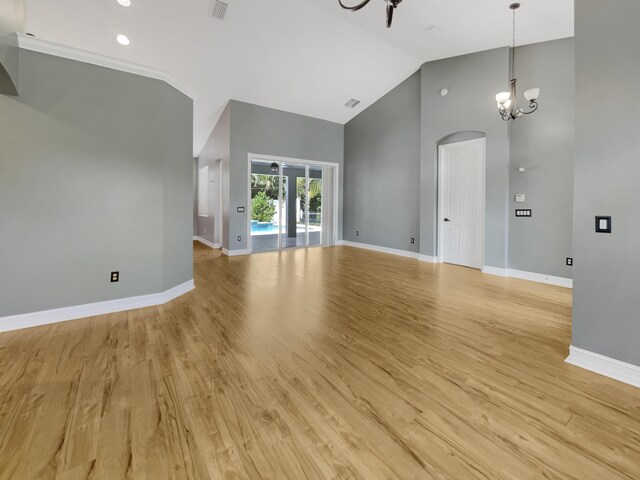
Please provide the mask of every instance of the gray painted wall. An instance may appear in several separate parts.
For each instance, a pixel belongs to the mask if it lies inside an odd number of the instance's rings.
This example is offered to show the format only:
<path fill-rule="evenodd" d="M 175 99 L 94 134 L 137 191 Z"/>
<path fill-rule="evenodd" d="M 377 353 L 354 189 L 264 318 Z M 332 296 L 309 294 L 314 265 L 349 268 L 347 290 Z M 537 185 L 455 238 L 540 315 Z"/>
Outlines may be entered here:
<path fill-rule="evenodd" d="M 339 163 L 340 167 L 338 238 L 342 238 L 342 199 L 344 140 L 344 126 L 339 124 L 304 116 L 235 101 L 230 101 L 231 145 L 229 167 L 224 169 L 225 176 L 228 172 L 229 189 L 223 192 L 223 197 L 229 199 L 228 228 L 223 229 L 225 246 L 231 250 L 246 249 L 247 221 L 246 213 L 237 213 L 236 208 L 241 205 L 247 207 L 248 181 L 248 153 L 278 156 L 318 161 Z M 241 236 L 241 241 L 237 241 L 237 236 Z"/>
<path fill-rule="evenodd" d="M 541 108 L 535 115 L 519 119 L 515 124 L 504 123 L 498 116 L 494 99 L 496 93 L 505 89 L 508 81 L 509 49 L 499 49 L 427 63 L 420 71 L 345 125 L 345 198 L 344 239 L 432 255 L 437 255 L 437 145 L 487 137 L 487 248 L 485 265 L 570 277 L 571 269 L 565 266 L 565 258 L 571 255 L 574 122 L 574 66 L 573 38 L 517 48 L 519 87 L 537 86 L 542 89 Z M 526 205 L 535 211 L 533 219 L 515 219 L 513 193 L 526 193 L 528 198 Z M 410 232 L 415 230 L 419 247 L 409 244 Z M 518 166 L 525 166 L 528 172 L 523 175 L 517 172 Z M 450 89 L 446 98 L 439 95 L 442 88 Z M 420 154 L 420 162 L 411 161 Z M 422 87 L 414 88 L 418 80 Z"/>
<path fill-rule="evenodd" d="M 520 92 L 533 87 L 541 88 L 540 107 L 535 114 L 523 117 L 510 124 L 511 161 L 510 165 L 509 268 L 568 278 L 572 278 L 572 268 L 566 266 L 566 257 L 572 257 L 573 201 L 573 182 L 575 91 L 574 38 L 551 41 L 517 48 L 517 75 Z M 515 218 L 515 208 L 531 208 L 534 214 L 531 218 Z M 517 193 L 526 193 L 526 204 L 516 204 L 513 197 Z M 525 167 L 526 173 L 518 173 L 518 167 Z"/>
<path fill-rule="evenodd" d="M 193 193 L 193 223 L 192 227 L 194 236 L 198 236 L 197 217 L 197 201 L 198 197 L 197 186 L 198 159 L 199 158 L 194 158 L 193 161 L 192 183 Z"/>
<path fill-rule="evenodd" d="M 221 232 L 216 230 L 229 231 L 229 209 L 228 202 L 222 201 L 222 218 L 217 218 L 220 204 L 220 188 L 228 193 L 229 185 L 229 168 L 231 137 L 230 122 L 231 105 L 227 105 L 204 147 L 198 159 L 198 168 L 209 167 L 209 174 L 208 201 L 209 209 L 207 217 L 199 217 L 196 210 L 195 220 L 197 227 L 197 235 L 213 243 L 221 243 L 224 248 L 229 248 L 228 238 L 220 238 Z M 222 166 L 222 178 L 220 174 L 220 162 Z"/>
<path fill-rule="evenodd" d="M 20 72 L 21 97 L 0 96 L 0 216 L 0 271 L 5 272 L 0 278 L 0 317 L 4 316 L 159 292 L 192 279 L 191 211 L 192 207 L 192 101 L 163 82 L 29 51 L 21 51 Z M 110 284 L 109 277 L 112 270 L 121 271 L 121 282 Z"/>
<path fill-rule="evenodd" d="M 373 105 L 362 112 L 345 126 L 344 209 L 343 236 L 345 240 L 416 252 L 419 246 L 420 150 L 420 72 L 417 72 Z M 413 236 L 415 243 L 409 242 Z"/>
<path fill-rule="evenodd" d="M 640 36 L 637 21 L 640 16 L 640 4 L 635 0 L 576 0 L 576 129 L 574 245 L 575 262 L 574 275 L 573 345 L 594 352 L 640 366 L 640 322 L 638 314 L 638 287 L 640 228 L 639 212 L 640 208 L 640 144 L 637 140 L 640 122 L 637 112 L 640 102 L 637 95 L 640 62 L 637 52 Z M 611 215 L 613 234 L 594 234 L 595 215 Z"/>
<path fill-rule="evenodd" d="M 486 179 L 486 208 L 485 265 L 503 268 L 507 266 L 507 220 L 509 180 L 509 142 L 507 124 L 501 120 L 496 110 L 495 94 L 504 90 L 508 80 L 509 48 L 501 48 L 427 63 L 422 66 L 422 133 L 421 138 L 420 253 L 431 256 L 437 256 L 437 171 L 438 145 L 444 139 L 457 132 L 485 132 L 487 146 Z M 443 87 L 449 90 L 448 96 L 442 97 L 439 92 Z"/>

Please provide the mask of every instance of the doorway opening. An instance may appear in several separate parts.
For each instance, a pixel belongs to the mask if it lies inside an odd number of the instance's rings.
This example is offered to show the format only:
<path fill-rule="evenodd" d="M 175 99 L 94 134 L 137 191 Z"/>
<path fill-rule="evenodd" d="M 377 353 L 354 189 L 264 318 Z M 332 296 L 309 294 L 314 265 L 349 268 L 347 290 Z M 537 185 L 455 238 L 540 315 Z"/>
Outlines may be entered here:
<path fill-rule="evenodd" d="M 249 166 L 248 223 L 247 228 L 248 248 L 251 253 L 315 246 L 326 246 L 335 244 L 337 217 L 337 192 L 338 164 L 256 155 L 249 155 Z"/>
<path fill-rule="evenodd" d="M 472 140 L 448 144 L 439 146 L 438 153 L 438 255 L 442 262 L 482 269 L 484 262 L 485 240 L 485 189 L 486 143 L 485 137 Z"/>

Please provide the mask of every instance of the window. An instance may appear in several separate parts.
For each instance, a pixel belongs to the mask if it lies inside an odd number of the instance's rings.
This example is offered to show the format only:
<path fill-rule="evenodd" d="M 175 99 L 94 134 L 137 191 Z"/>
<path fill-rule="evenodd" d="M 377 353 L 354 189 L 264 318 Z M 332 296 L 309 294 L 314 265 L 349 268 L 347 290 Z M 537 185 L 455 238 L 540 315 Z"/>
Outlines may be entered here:
<path fill-rule="evenodd" d="M 208 166 L 199 169 L 198 176 L 198 216 L 208 217 L 208 191 L 209 177 Z"/>

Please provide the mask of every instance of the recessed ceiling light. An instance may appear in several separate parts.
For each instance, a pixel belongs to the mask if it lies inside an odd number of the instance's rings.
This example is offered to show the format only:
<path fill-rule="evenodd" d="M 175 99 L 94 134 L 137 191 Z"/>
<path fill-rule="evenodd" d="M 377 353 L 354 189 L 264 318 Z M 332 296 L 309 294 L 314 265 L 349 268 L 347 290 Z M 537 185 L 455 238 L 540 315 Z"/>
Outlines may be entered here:
<path fill-rule="evenodd" d="M 127 7 L 131 5 L 131 0 L 117 0 L 120 5 Z"/>
<path fill-rule="evenodd" d="M 127 36 L 122 34 L 118 34 L 116 38 L 117 42 L 122 45 L 126 46 L 130 44 L 130 41 L 128 37 Z"/>

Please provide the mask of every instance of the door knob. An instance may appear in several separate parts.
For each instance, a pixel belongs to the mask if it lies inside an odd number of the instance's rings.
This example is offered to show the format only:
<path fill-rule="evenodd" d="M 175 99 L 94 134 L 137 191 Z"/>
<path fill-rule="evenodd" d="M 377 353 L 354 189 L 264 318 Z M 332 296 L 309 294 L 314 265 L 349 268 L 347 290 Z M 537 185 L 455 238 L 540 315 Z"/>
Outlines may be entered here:
<path fill-rule="evenodd" d="M 450 219 L 448 218 L 444 218 L 444 222 L 450 222 Z"/>

